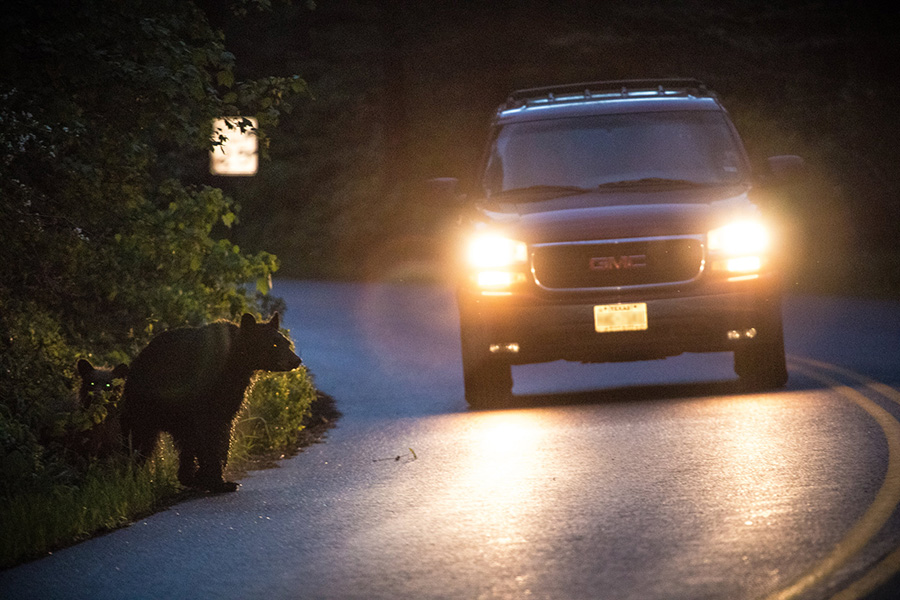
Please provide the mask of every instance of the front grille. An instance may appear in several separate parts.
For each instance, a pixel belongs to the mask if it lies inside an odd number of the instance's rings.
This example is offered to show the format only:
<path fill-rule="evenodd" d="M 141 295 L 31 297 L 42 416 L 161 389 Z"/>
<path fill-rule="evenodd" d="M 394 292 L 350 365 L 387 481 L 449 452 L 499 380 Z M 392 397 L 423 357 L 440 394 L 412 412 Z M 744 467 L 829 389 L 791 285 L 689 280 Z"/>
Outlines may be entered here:
<path fill-rule="evenodd" d="M 533 246 L 532 266 L 535 279 L 538 285 L 544 288 L 554 290 L 587 289 L 670 284 L 689 281 L 699 276 L 703 266 L 703 246 L 701 237 L 668 237 L 626 240 L 540 244 Z"/>

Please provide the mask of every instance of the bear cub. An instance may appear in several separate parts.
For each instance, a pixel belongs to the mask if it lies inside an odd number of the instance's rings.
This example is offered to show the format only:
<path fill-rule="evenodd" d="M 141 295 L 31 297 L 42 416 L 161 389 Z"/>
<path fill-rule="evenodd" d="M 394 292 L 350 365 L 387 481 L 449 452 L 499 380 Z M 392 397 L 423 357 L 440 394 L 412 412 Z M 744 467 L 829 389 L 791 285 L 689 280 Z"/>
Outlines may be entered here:
<path fill-rule="evenodd" d="M 189 327 L 169 330 L 154 338 L 137 356 L 131 364 L 122 402 L 121 422 L 125 443 L 144 460 L 153 453 L 161 432 L 170 433 L 179 456 L 178 478 L 183 485 L 213 492 L 235 491 L 238 484 L 224 480 L 223 471 L 226 465 L 234 420 L 242 405 L 253 375 L 257 371 L 289 371 L 301 366 L 301 360 L 291 349 L 291 342 L 279 332 L 279 316 L 276 312 L 270 321 L 257 323 L 252 315 L 244 314 L 239 325 L 222 321 L 199 327 Z"/>
<path fill-rule="evenodd" d="M 123 363 L 113 368 L 96 367 L 86 359 L 80 359 L 75 366 L 80 376 L 81 380 L 78 396 L 79 402 L 82 408 L 87 409 L 99 401 L 109 399 L 105 395 L 116 390 L 115 379 L 124 380 L 128 373 L 128 366 Z"/>
<path fill-rule="evenodd" d="M 86 457 L 109 457 L 121 448 L 121 432 L 118 403 L 121 395 L 121 381 L 127 377 L 129 367 L 123 363 L 113 368 L 96 367 L 85 359 L 80 359 L 75 365 L 81 380 L 78 395 L 78 401 L 82 424 L 72 441 L 78 453 Z"/>

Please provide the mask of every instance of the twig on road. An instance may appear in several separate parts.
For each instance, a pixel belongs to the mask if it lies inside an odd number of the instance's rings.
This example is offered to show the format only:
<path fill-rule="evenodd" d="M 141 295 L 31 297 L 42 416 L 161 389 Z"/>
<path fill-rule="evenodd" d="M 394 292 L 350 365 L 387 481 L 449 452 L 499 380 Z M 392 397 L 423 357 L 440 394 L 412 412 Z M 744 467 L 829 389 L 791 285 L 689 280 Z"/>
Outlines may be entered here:
<path fill-rule="evenodd" d="M 373 462 L 379 462 L 390 461 L 399 462 L 402 458 L 407 458 L 406 462 L 417 460 L 417 456 L 415 452 L 412 448 L 408 448 L 408 453 L 391 457 L 380 458 L 372 459 Z"/>

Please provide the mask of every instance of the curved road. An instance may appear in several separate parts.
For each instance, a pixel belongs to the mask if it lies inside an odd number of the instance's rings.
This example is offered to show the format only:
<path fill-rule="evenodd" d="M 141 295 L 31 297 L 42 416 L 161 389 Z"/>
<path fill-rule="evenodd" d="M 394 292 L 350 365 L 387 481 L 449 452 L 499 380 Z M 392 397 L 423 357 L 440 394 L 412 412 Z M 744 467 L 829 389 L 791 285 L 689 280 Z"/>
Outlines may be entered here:
<path fill-rule="evenodd" d="M 500 411 L 468 412 L 463 397 L 453 294 L 438 286 L 401 286 L 279 281 L 275 291 L 287 301 L 286 321 L 321 389 L 335 397 L 344 416 L 326 439 L 275 469 L 250 473 L 239 492 L 193 500 L 109 534 L 0 574 L 1 598 L 536 598 L 583 599 L 726 598 L 893 598 L 900 558 L 900 303 L 806 297 L 791 297 L 784 308 L 791 377 L 786 390 L 748 395 L 737 389 L 729 355 L 687 355 L 656 362 L 610 365 L 554 364 L 514 368 L 516 407 Z"/>

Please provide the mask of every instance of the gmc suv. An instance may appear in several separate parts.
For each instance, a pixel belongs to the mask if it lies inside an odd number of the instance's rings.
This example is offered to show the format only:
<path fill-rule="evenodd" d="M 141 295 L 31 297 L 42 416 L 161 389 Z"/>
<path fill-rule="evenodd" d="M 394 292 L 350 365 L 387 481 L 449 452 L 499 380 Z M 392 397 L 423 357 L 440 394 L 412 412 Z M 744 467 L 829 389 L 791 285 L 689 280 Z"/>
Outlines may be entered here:
<path fill-rule="evenodd" d="M 501 405 L 512 391 L 511 365 L 559 360 L 601 362 L 659 359 L 687 352 L 734 352 L 734 367 L 739 379 L 756 389 L 781 387 L 787 382 L 774 234 L 755 199 L 759 192 L 739 136 L 717 96 L 699 81 L 670 79 L 597 82 L 514 91 L 497 110 L 479 173 L 479 190 L 464 219 L 467 241 L 458 297 L 466 400 L 473 408 Z M 770 157 L 768 176 L 799 171 L 803 163 L 797 156 Z"/>

